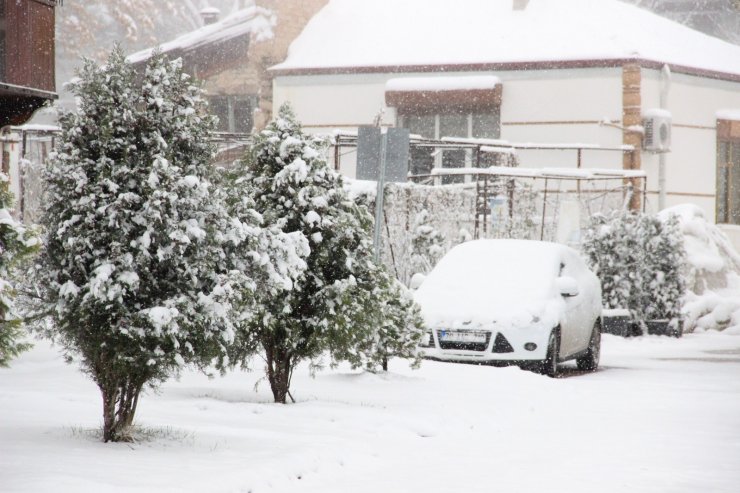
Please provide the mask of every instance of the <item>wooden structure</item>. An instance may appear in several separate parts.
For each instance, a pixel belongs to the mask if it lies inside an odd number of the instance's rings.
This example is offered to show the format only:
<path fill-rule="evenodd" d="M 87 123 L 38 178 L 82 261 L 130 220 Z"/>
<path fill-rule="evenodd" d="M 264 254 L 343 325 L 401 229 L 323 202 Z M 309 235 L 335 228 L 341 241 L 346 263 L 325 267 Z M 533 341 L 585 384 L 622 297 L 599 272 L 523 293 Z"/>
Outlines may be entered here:
<path fill-rule="evenodd" d="M 308 21 L 329 0 L 254 0 L 253 5 L 231 13 L 220 19 L 217 9 L 205 9 L 201 11 L 204 26 L 161 45 L 160 49 L 171 58 L 182 57 L 185 72 L 202 81 L 209 101 L 211 113 L 219 118 L 218 131 L 226 133 L 241 134 L 263 129 L 272 117 L 272 74 L 267 71 L 269 67 L 284 60 L 289 46 Z M 128 60 L 136 65 L 143 66 L 153 52 L 152 48 L 131 55 Z"/>
<path fill-rule="evenodd" d="M 52 0 L 0 0 L 0 127 L 8 125 L 19 125 L 28 120 L 34 112 L 48 101 L 57 98 L 55 91 L 55 8 L 60 2 Z"/>
<path fill-rule="evenodd" d="M 214 91 L 209 86 L 209 81 L 222 80 L 227 75 L 249 63 L 250 46 L 255 39 L 269 38 L 272 34 L 272 13 L 268 10 L 253 6 L 238 11 L 220 20 L 218 9 L 204 9 L 201 13 L 205 25 L 198 29 L 184 34 L 156 48 L 147 49 L 130 55 L 127 59 L 141 72 L 157 48 L 171 59 L 182 58 L 183 70 L 205 84 L 211 113 L 218 117 L 218 131 L 230 133 L 249 133 L 253 125 L 253 114 L 257 99 L 257 91 L 244 87 L 243 83 L 227 77 L 225 91 L 218 90 Z"/>

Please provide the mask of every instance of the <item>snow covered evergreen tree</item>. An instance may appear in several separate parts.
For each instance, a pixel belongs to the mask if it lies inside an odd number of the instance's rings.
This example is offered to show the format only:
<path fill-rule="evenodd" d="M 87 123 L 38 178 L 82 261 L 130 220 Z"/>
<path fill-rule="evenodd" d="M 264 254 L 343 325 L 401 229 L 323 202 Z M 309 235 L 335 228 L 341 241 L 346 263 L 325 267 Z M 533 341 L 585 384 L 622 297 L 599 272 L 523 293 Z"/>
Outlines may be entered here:
<path fill-rule="evenodd" d="M 603 304 L 605 309 L 628 308 L 634 305 L 635 286 L 639 284 L 637 251 L 634 247 L 635 238 L 633 233 L 636 221 L 632 214 L 628 212 L 619 211 L 610 216 L 596 215 L 592 218 L 592 222 L 584 237 L 582 250 L 590 266 L 601 281 Z"/>
<path fill-rule="evenodd" d="M 679 333 L 681 318 L 681 303 L 686 291 L 686 283 L 681 271 L 686 263 L 686 254 L 679 222 L 677 217 L 673 215 L 663 223 L 658 217 L 645 215 L 644 224 L 642 229 L 645 240 L 645 248 L 643 264 L 643 289 L 645 297 L 644 303 L 645 319 L 650 320 L 668 320 L 670 329 L 675 333 Z"/>
<path fill-rule="evenodd" d="M 446 242 L 443 234 L 434 228 L 431 222 L 428 211 L 424 209 L 419 212 L 414 219 L 412 227 L 412 233 L 411 270 L 410 275 L 412 276 L 417 273 L 428 274 L 446 252 Z"/>
<path fill-rule="evenodd" d="M 228 217 L 210 182 L 214 176 L 209 163 L 213 150 L 207 138 L 214 122 L 206 115 L 200 91 L 181 70 L 180 60 L 170 61 L 159 55 L 152 58 L 143 77 L 136 75 L 119 48 L 114 50 L 103 67 L 87 60 L 72 88 L 79 101 L 78 111 L 61 117 L 62 147 L 48 167 L 45 220 L 47 238 L 36 282 L 43 290 L 53 320 L 48 332 L 70 357 L 79 357 L 83 370 L 91 376 L 102 393 L 104 413 L 103 441 L 131 440 L 131 428 L 140 394 L 145 385 L 157 385 L 189 362 L 205 365 L 224 351 L 233 336 L 230 312 L 234 291 L 221 244 L 230 231 Z"/>
<path fill-rule="evenodd" d="M 0 172 L 0 367 L 8 366 L 10 360 L 29 347 L 29 345 L 19 340 L 22 336 L 21 321 L 15 316 L 13 308 L 14 289 L 11 281 L 13 268 L 19 260 L 30 255 L 38 249 L 39 240 L 21 224 L 11 216 L 10 210 L 13 200 L 12 195 L 9 190 L 8 176 Z"/>
<path fill-rule="evenodd" d="M 288 106 L 282 106 L 278 117 L 256 138 L 255 145 L 244 160 L 250 171 L 246 181 L 250 184 L 257 211 L 263 215 L 266 225 L 277 227 L 284 232 L 302 234 L 308 241 L 310 253 L 306 259 L 306 269 L 281 292 L 258 292 L 258 315 L 239 329 L 232 363 L 245 362 L 251 348 L 260 345 L 265 357 L 267 377 L 276 402 L 285 403 L 288 396 L 293 369 L 301 360 L 315 360 L 328 350 L 336 359 L 346 359 L 358 365 L 375 356 L 377 347 L 390 354 L 408 355 L 417 345 L 406 331 L 418 331 L 413 306 L 401 298 L 392 311 L 382 312 L 391 306 L 398 291 L 388 274 L 373 261 L 370 214 L 347 197 L 339 174 L 330 169 L 321 153 L 326 143 L 322 139 L 304 134 Z M 389 340 L 389 323 L 412 321 L 394 328 L 404 335 Z"/>
<path fill-rule="evenodd" d="M 677 329 L 680 322 L 681 300 L 685 291 L 685 281 L 681 273 L 685 263 L 685 252 L 678 222 L 674 217 L 664 224 L 654 215 L 624 211 L 618 211 L 607 217 L 599 215 L 593 218 L 591 227 L 585 234 L 582 250 L 589 264 L 601 281 L 603 306 L 608 309 L 628 308 L 633 318 L 645 332 L 647 320 L 670 319 L 671 328 Z"/>
<path fill-rule="evenodd" d="M 376 318 L 374 329 L 365 340 L 359 340 L 355 346 L 346 351 L 334 351 L 335 358 L 349 361 L 355 368 L 363 366 L 372 372 L 380 367 L 383 371 L 387 371 L 389 358 L 396 357 L 412 360 L 412 366 L 419 365 L 420 357 L 417 349 L 423 334 L 423 320 L 418 306 L 414 301 L 410 290 L 384 269 L 378 269 L 376 281 L 377 286 L 375 295 L 377 299 L 374 314 Z"/>

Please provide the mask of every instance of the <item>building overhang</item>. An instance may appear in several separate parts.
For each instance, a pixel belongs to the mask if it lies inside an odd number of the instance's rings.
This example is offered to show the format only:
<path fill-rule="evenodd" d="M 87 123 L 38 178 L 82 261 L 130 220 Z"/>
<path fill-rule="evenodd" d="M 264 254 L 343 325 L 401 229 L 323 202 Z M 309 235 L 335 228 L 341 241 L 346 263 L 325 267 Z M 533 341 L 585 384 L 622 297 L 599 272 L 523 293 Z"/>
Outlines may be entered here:
<path fill-rule="evenodd" d="M 736 73 L 716 71 L 655 60 L 639 58 L 606 58 L 602 59 L 522 61 L 450 64 L 388 65 L 362 66 L 327 67 L 281 68 L 279 64 L 269 70 L 275 77 L 284 76 L 362 74 L 378 74 L 386 73 L 393 74 L 442 72 L 446 73 L 463 72 L 489 72 L 555 70 L 605 68 L 618 68 L 628 64 L 636 64 L 643 68 L 660 70 L 665 65 L 669 66 L 672 73 L 678 73 L 711 79 L 735 82 L 740 82 L 740 74 Z"/>
<path fill-rule="evenodd" d="M 37 110 L 49 102 L 58 98 L 57 94 L 52 92 L 4 83 L 0 83 L 0 128 L 9 125 L 20 125 L 25 123 L 33 114 Z"/>
<path fill-rule="evenodd" d="M 499 78 L 492 76 L 450 76 L 440 75 L 433 77 L 408 77 L 391 79 L 386 84 L 385 99 L 387 107 L 396 107 L 400 112 L 434 111 L 452 107 L 467 111 L 471 111 L 492 109 L 501 105 L 502 84 Z"/>
<path fill-rule="evenodd" d="M 54 92 L 46 91 L 29 87 L 21 86 L 0 82 L 0 97 L 28 97 L 52 100 L 58 99 L 58 94 Z"/>

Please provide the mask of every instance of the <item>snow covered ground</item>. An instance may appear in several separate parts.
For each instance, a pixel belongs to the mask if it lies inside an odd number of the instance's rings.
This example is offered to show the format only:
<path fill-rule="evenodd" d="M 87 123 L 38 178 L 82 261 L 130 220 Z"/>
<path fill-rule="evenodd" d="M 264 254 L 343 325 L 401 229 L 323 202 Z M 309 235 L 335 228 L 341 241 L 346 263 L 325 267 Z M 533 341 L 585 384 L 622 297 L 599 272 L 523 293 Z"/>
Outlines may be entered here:
<path fill-rule="evenodd" d="M 160 491 L 226 492 L 489 492 L 493 491 L 602 492 L 737 492 L 740 474 L 740 336 L 713 332 L 688 335 L 681 339 L 651 337 L 628 340 L 604 336 L 602 369 L 594 374 L 580 374 L 570 365 L 563 376 L 555 380 L 514 369 L 428 362 L 414 372 L 403 361 L 392 361 L 390 374 L 376 375 L 341 369 L 321 372 L 312 380 L 304 367 L 294 379 L 293 392 L 299 403 L 287 406 L 271 404 L 267 383 L 253 389 L 262 372 L 234 373 L 211 380 L 193 372 L 165 385 L 158 394 L 146 393 L 139 407 L 138 421 L 149 438 L 135 444 L 102 444 L 96 431 L 101 419 L 101 402 L 95 386 L 44 342 L 0 372 L 0 492 Z"/>

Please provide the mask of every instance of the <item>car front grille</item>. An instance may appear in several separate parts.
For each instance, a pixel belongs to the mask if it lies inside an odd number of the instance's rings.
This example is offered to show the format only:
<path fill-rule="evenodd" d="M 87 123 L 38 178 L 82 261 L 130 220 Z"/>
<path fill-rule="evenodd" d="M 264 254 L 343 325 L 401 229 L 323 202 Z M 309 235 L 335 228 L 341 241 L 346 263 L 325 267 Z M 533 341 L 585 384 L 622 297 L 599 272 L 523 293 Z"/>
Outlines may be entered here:
<path fill-rule="evenodd" d="M 486 338 L 485 343 L 481 342 L 461 342 L 443 341 L 442 334 L 443 330 L 438 330 L 437 332 L 440 348 L 444 350 L 461 350 L 482 352 L 486 350 L 489 344 L 491 336 L 491 332 L 486 332 Z"/>

